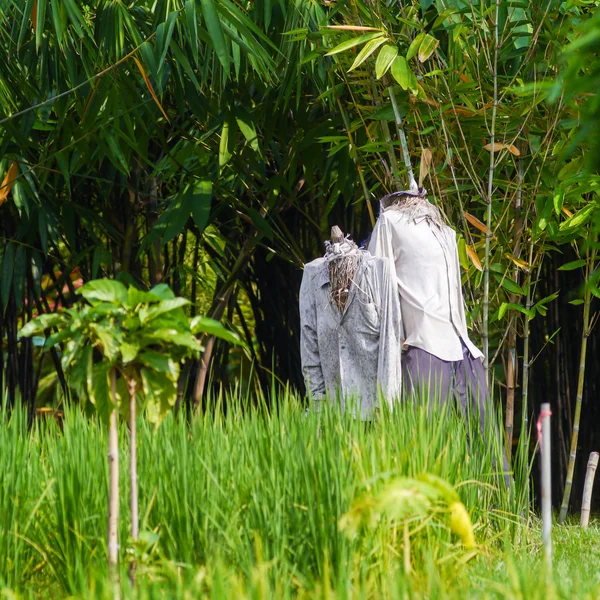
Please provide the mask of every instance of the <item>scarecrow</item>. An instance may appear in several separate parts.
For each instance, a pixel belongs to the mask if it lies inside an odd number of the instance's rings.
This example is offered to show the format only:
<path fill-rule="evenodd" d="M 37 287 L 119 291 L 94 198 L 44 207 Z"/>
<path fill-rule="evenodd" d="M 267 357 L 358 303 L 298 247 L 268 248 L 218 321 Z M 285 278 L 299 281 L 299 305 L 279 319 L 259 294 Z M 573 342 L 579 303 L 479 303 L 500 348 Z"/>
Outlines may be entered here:
<path fill-rule="evenodd" d="M 371 419 L 379 401 L 379 392 L 390 404 L 399 396 L 401 383 L 400 347 L 400 310 L 394 269 L 390 259 L 374 257 L 360 248 L 337 227 L 332 227 L 330 241 L 325 242 L 326 250 L 325 255 L 305 265 L 300 292 L 301 346 L 302 368 L 307 390 L 312 397 L 317 410 L 327 397 L 331 402 L 338 397 L 342 410 L 351 410 L 353 415 L 365 420 Z"/>
<path fill-rule="evenodd" d="M 402 318 L 402 362 L 403 392 L 407 398 L 414 394 L 423 397 L 439 399 L 442 404 L 452 397 L 457 397 L 463 415 L 472 412 L 478 416 L 482 435 L 488 422 L 492 422 L 493 408 L 489 395 L 482 353 L 469 338 L 464 309 L 458 250 L 455 231 L 445 224 L 439 209 L 427 199 L 426 190 L 415 182 L 411 171 L 409 189 L 386 195 L 381 201 L 381 211 L 367 248 L 372 255 L 391 259 L 394 264 L 400 299 Z M 508 463 L 505 456 L 503 469 L 508 472 Z"/>

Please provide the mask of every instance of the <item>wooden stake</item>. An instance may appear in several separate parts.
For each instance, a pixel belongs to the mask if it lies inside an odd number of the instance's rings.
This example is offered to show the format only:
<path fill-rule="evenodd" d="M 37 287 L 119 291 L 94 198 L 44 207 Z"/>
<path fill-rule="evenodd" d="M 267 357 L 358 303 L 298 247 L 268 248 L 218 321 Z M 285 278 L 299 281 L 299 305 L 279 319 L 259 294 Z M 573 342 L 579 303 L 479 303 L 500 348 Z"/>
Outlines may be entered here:
<path fill-rule="evenodd" d="M 549 574 L 551 570 L 552 560 L 552 541 L 551 537 L 552 521 L 551 486 L 551 412 L 549 403 L 545 403 L 541 405 L 540 421 L 541 419 L 541 449 L 542 471 L 542 522 L 543 520 L 542 534 L 546 563 Z"/>
<path fill-rule="evenodd" d="M 108 529 L 108 560 L 110 573 L 115 589 L 115 597 L 118 597 L 118 555 L 119 551 L 118 538 L 119 496 L 119 463 L 118 440 L 116 396 L 116 370 L 113 368 L 110 373 L 110 378 L 111 398 L 113 405 L 109 419 L 109 450 L 108 454 L 109 464 L 109 506 Z"/>
<path fill-rule="evenodd" d="M 136 381 L 134 377 L 131 377 L 128 382 L 128 387 L 130 402 L 130 501 L 131 523 L 131 534 L 133 542 L 137 542 L 139 537 L 138 481 L 137 466 L 137 450 L 136 419 L 137 415 L 136 392 Z M 130 564 L 129 573 L 130 581 L 133 587 L 135 580 L 136 563 L 134 558 Z"/>
<path fill-rule="evenodd" d="M 600 454 L 597 452 L 591 452 L 588 462 L 584 486 L 581 513 L 581 528 L 587 528 L 589 521 L 592 494 L 595 474 L 598 464 Z"/>

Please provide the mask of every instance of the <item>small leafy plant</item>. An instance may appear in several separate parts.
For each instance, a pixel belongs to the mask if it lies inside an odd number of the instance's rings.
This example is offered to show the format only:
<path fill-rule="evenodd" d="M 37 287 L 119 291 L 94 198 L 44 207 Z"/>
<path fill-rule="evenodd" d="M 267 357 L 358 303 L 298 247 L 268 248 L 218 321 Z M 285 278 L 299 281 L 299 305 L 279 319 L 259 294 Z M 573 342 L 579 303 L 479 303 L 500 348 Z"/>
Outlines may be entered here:
<path fill-rule="evenodd" d="M 160 284 L 145 292 L 132 286 L 128 288 L 116 280 L 91 280 L 77 291 L 85 301 L 74 307 L 63 309 L 56 313 L 39 315 L 20 330 L 20 337 L 39 335 L 52 327 L 57 331 L 45 340 L 44 352 L 58 345 L 62 352 L 62 366 L 69 379 L 69 384 L 83 402 L 91 402 L 104 422 L 109 425 L 109 464 L 110 470 L 108 547 L 110 568 L 115 573 L 118 556 L 118 540 L 117 536 L 119 492 L 117 416 L 118 411 L 128 418 L 130 427 L 131 535 L 135 544 L 139 537 L 136 431 L 136 416 L 145 411 L 148 420 L 158 427 L 176 403 L 181 361 L 198 356 L 202 348 L 196 334 L 207 333 L 238 344 L 239 338 L 214 320 L 202 317 L 189 318 L 184 311 L 187 300 L 174 295 L 167 285 Z"/>

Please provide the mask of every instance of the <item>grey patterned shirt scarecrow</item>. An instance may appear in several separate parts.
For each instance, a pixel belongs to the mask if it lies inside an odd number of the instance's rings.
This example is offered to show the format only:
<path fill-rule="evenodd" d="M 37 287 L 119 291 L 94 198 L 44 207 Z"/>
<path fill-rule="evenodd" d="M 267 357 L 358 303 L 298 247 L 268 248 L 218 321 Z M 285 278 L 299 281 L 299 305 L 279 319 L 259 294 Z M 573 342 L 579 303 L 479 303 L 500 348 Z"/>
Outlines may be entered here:
<path fill-rule="evenodd" d="M 354 415 L 366 419 L 371 418 L 373 410 L 378 404 L 378 390 L 391 403 L 399 396 L 401 383 L 400 346 L 400 310 L 394 269 L 390 259 L 372 257 L 368 252 L 360 250 L 351 240 L 342 238 L 342 242 L 326 243 L 326 255 L 306 264 L 300 291 L 301 347 L 302 368 L 307 388 L 317 405 L 328 396 L 331 402 L 339 396 L 342 409 L 351 409 Z M 350 408 L 352 401 L 358 404 Z"/>

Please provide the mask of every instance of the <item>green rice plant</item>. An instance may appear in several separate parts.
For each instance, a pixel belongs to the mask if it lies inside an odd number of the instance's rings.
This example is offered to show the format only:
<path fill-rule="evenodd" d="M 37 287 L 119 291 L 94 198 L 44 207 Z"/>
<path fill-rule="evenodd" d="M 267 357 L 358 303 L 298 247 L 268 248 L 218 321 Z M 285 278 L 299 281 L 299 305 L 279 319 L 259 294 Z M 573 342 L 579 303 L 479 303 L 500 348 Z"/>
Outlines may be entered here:
<path fill-rule="evenodd" d="M 512 488 L 507 489 L 495 465 L 501 464 L 502 441 L 481 438 L 477 425 L 463 419 L 453 406 L 406 402 L 380 412 L 372 423 L 365 423 L 328 406 L 320 413 L 305 410 L 296 394 L 282 388 L 273 404 L 238 391 L 209 398 L 205 412 L 189 420 L 183 413 L 168 416 L 159 431 L 143 416 L 137 417 L 140 515 L 140 539 L 126 541 L 131 522 L 123 518 L 119 526 L 121 575 L 126 571 L 127 557 L 136 559 L 138 586 L 134 591 L 121 576 L 123 597 L 154 598 L 164 590 L 175 597 L 322 598 L 371 598 L 384 589 L 389 598 L 449 591 L 451 585 L 465 588 L 469 574 L 503 553 L 505 544 L 514 552 L 529 551 L 528 506 L 522 476 L 517 473 Z M 23 411 L 1 415 L 0 450 L 12 453 L 0 492 L 2 503 L 0 552 L 13 558 L 0 564 L 0 583 L 23 597 L 109 597 L 113 591 L 107 583 L 106 548 L 108 468 L 105 458 L 106 432 L 98 420 L 86 418 L 78 406 L 66 407 L 63 425 L 39 422 L 27 433 Z M 412 521 L 408 546 L 401 528 L 384 519 L 364 536 L 348 537 L 339 523 L 360 497 L 367 497 L 400 478 L 417 478 L 425 473 L 440 478 L 453 487 L 469 513 L 479 553 L 473 560 L 444 522 Z M 123 423 L 118 438 L 121 462 L 125 461 L 129 435 Z M 129 492 L 129 482 L 121 470 L 121 509 Z M 410 560 L 410 574 L 405 569 L 407 552 Z M 10 501 L 15 495 L 20 497 L 17 507 Z"/>

